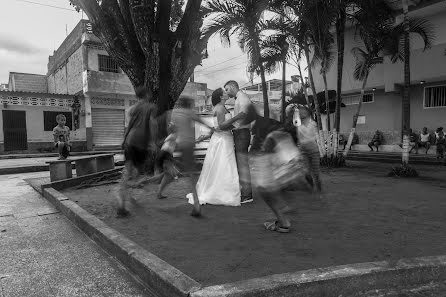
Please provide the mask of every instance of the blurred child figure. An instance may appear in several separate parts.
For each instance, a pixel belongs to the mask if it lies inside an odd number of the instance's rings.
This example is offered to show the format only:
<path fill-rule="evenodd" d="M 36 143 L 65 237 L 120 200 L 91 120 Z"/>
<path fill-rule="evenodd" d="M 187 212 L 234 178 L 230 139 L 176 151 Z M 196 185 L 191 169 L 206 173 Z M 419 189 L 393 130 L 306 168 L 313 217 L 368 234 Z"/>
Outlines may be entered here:
<path fill-rule="evenodd" d="M 194 206 L 191 215 L 197 217 L 201 215 L 200 205 L 197 194 L 196 185 L 198 178 L 194 171 L 196 170 L 196 166 L 194 153 L 195 141 L 195 121 L 207 127 L 213 132 L 213 128 L 206 124 L 194 111 L 195 100 L 193 98 L 186 96 L 181 96 L 178 100 L 176 106 L 172 112 L 171 120 L 176 130 L 176 141 L 177 149 L 181 154 L 182 171 L 189 177 L 191 190 L 193 195 Z"/>
<path fill-rule="evenodd" d="M 157 194 L 157 199 L 163 199 L 168 197 L 161 193 L 173 179 L 178 175 L 178 171 L 174 164 L 174 159 L 173 154 L 175 150 L 176 146 L 177 133 L 176 133 L 174 124 L 169 122 L 168 129 L 169 134 L 164 141 L 159 154 L 156 161 L 156 165 L 158 168 L 162 168 L 162 174 L 161 182 Z"/>
<path fill-rule="evenodd" d="M 444 153 L 446 146 L 446 139 L 443 131 L 439 131 L 437 140 L 436 141 L 436 155 L 437 159 L 443 159 L 444 157 Z"/>
<path fill-rule="evenodd" d="M 318 131 L 317 130 L 317 124 L 312 120 L 311 115 L 311 111 L 307 107 L 303 106 L 299 106 L 299 113 L 301 120 L 301 125 L 297 127 L 298 135 L 299 147 L 304 155 L 307 157 L 309 164 L 309 172 L 312 178 L 313 183 L 314 187 L 313 188 L 314 192 L 320 194 L 322 190 L 321 182 L 320 177 L 320 154 L 317 142 Z"/>
<path fill-rule="evenodd" d="M 150 149 L 155 149 L 155 144 L 157 128 L 156 115 L 156 106 L 150 102 L 150 97 L 146 87 L 142 86 L 136 88 L 136 95 L 139 99 L 138 103 L 130 110 L 130 120 L 124 138 L 123 144 L 125 159 L 125 167 L 122 175 L 122 179 L 118 196 L 118 202 L 117 217 L 125 217 L 130 214 L 126 207 L 126 202 L 129 196 L 129 185 L 130 181 L 135 179 L 139 176 L 144 174 L 145 163 L 150 153 Z"/>
<path fill-rule="evenodd" d="M 69 127 L 65 125 L 66 123 L 66 119 L 65 115 L 59 113 L 56 117 L 56 122 L 59 124 L 55 127 L 54 127 L 53 131 L 55 146 L 58 150 L 59 156 L 58 160 L 64 160 L 69 156 L 70 146 L 70 131 Z"/>
<path fill-rule="evenodd" d="M 287 189 L 310 189 L 311 187 L 306 178 L 308 171 L 308 165 L 305 157 L 301 154 L 292 137 L 283 127 L 276 130 L 278 126 L 271 128 L 272 132 L 268 134 L 263 144 L 261 156 L 256 157 L 253 175 L 253 181 L 258 192 L 277 217 L 276 221 L 268 221 L 264 223 L 265 228 L 270 231 L 275 231 L 281 233 L 288 233 L 290 230 L 291 222 L 284 213 L 284 202 L 283 198 Z"/>

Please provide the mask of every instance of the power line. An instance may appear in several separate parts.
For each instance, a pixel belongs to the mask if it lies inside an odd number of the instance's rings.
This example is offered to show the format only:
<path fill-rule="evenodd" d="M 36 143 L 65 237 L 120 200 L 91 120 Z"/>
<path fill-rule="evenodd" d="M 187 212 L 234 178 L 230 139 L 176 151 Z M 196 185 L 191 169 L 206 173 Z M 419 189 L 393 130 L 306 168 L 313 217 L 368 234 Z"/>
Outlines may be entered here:
<path fill-rule="evenodd" d="M 229 59 L 216 64 L 210 66 L 203 69 L 198 70 L 195 72 L 201 72 L 205 70 L 216 66 L 239 58 L 245 55 L 243 54 L 240 55 L 235 57 L 233 57 Z"/>
<path fill-rule="evenodd" d="M 42 6 L 49 7 L 57 9 L 65 10 L 75 12 L 77 13 L 78 12 L 74 9 L 70 9 L 62 7 L 46 4 L 39 3 L 26 0 L 14 0 L 18 2 L 23 2 L 33 4 Z"/>
<path fill-rule="evenodd" d="M 247 67 L 244 65 L 233 65 L 220 69 L 217 70 L 204 73 L 196 73 L 196 75 L 201 76 L 209 75 L 212 74 L 216 73 L 229 69 L 234 69 Z"/>

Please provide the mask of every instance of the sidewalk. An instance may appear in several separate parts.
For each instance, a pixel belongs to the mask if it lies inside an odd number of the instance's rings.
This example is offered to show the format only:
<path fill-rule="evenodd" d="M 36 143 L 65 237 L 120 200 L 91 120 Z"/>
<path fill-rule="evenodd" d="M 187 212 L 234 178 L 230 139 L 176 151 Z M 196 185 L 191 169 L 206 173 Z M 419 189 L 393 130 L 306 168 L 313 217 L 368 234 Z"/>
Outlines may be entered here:
<path fill-rule="evenodd" d="M 0 297 L 6 297 L 15 296 L 19 297 L 82 296 L 151 296 L 148 291 L 132 278 L 122 266 L 73 225 L 49 203 L 30 187 L 22 178 L 46 175 L 42 173 L 38 174 L 33 174 L 0 176 Z"/>
<path fill-rule="evenodd" d="M 52 157 L 25 158 L 13 159 L 6 159 L 0 160 L 0 175 L 5 174 L 12 174 L 29 172 L 48 171 L 48 165 L 44 162 L 55 160 L 57 160 L 57 155 Z M 124 161 L 124 154 L 115 154 L 114 159 L 115 159 L 115 163 Z M 68 158 L 74 160 L 77 158 L 80 158 L 84 156 L 71 156 Z"/>

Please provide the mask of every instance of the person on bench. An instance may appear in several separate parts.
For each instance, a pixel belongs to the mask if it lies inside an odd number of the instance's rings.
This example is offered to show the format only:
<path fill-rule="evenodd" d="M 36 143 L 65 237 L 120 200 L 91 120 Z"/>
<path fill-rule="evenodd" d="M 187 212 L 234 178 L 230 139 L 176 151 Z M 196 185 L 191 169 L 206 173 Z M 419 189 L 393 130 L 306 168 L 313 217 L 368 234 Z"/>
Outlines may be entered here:
<path fill-rule="evenodd" d="M 420 140 L 418 144 L 418 148 L 423 147 L 426 149 L 425 154 L 427 154 L 429 149 L 431 145 L 431 136 L 428 132 L 426 127 L 425 126 L 420 134 Z"/>
<path fill-rule="evenodd" d="M 377 153 L 379 150 L 378 151 L 379 144 L 380 146 L 383 140 L 383 137 L 380 131 L 378 130 L 376 130 L 374 135 L 371 141 L 371 142 L 368 143 L 368 145 L 370 149 L 370 151 L 374 151 L 373 149 L 373 145 L 374 147 L 375 145 Z"/>
<path fill-rule="evenodd" d="M 58 160 L 64 160 L 69 156 L 70 146 L 70 131 L 69 127 L 65 125 L 66 121 L 66 117 L 62 114 L 58 114 L 56 117 L 56 122 L 59 124 L 55 127 L 54 127 L 53 131 L 55 146 L 58 150 L 59 156 Z"/>
<path fill-rule="evenodd" d="M 417 134 L 411 129 L 409 129 L 409 146 L 410 148 L 409 153 L 411 153 L 415 148 L 415 153 L 418 154 L 419 143 L 419 139 Z"/>

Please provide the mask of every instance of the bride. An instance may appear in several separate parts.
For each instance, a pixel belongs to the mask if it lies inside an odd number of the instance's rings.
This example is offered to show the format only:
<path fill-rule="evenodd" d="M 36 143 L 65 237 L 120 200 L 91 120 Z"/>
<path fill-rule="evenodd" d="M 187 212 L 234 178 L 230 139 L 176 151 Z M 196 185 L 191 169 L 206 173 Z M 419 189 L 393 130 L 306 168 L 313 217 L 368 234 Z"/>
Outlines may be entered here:
<path fill-rule="evenodd" d="M 233 134 L 229 131 L 216 130 L 211 136 L 200 137 L 197 141 L 198 142 L 211 137 L 199 179 L 196 188 L 200 204 L 207 204 L 233 206 L 240 206 L 241 197 L 238 174 L 235 156 Z M 214 106 L 214 127 L 216 128 L 225 121 L 231 118 L 231 115 L 224 105 L 227 96 L 221 87 L 212 93 L 212 103 Z M 193 204 L 192 194 L 188 194 L 189 203 Z"/>

